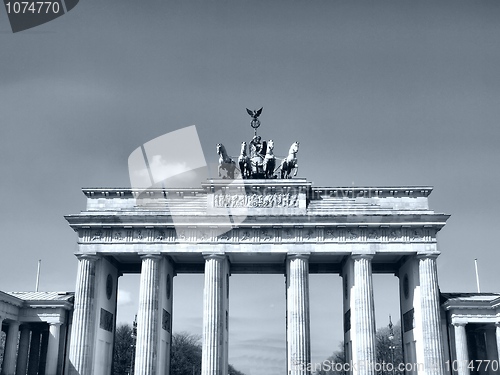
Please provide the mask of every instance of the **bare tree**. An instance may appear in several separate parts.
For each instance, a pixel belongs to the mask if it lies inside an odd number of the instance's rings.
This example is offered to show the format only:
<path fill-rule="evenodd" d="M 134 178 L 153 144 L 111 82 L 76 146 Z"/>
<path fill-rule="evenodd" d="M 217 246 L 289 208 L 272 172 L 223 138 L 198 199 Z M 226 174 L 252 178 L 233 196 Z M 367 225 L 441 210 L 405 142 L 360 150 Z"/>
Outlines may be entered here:
<path fill-rule="evenodd" d="M 191 334 L 186 332 L 172 334 L 170 371 L 170 375 L 201 375 L 202 349 L 200 342 L 200 336 Z M 132 368 L 135 348 L 134 345 L 133 329 L 129 324 L 124 324 L 117 327 L 115 339 L 115 346 L 113 364 L 113 375 L 125 375 L 134 373 Z M 228 375 L 245 375 L 237 370 L 229 364 Z"/>
<path fill-rule="evenodd" d="M 398 365 L 403 362 L 402 336 L 400 323 L 390 327 L 379 328 L 376 333 L 376 352 L 377 370 L 377 374 L 382 375 L 403 375 L 403 372 L 398 371 Z M 346 362 L 346 357 L 344 349 L 344 342 L 339 343 L 339 349 L 324 361 L 325 365 L 315 371 L 313 375 L 345 375 L 347 367 L 343 366 Z"/>
<path fill-rule="evenodd" d="M 131 368 L 133 356 L 135 355 L 134 344 L 134 339 L 132 336 L 132 327 L 128 324 L 121 324 L 116 328 L 115 337 L 115 342 L 113 362 L 113 375 L 125 375 L 130 374 L 132 370 Z"/>

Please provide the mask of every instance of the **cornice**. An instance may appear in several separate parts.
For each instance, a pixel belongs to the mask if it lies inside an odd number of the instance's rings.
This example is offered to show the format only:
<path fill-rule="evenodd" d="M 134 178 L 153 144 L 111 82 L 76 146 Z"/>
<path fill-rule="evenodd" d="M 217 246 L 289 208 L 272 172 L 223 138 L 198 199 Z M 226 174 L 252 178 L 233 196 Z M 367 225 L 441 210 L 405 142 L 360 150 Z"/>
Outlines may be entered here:
<path fill-rule="evenodd" d="M 83 188 L 82 191 L 88 198 L 134 198 L 141 194 L 146 195 L 160 197 L 170 194 L 182 193 L 188 195 L 206 194 L 218 190 L 222 190 L 226 188 L 232 189 L 241 186 L 252 188 L 297 188 L 302 187 L 308 198 L 321 197 L 327 196 L 341 198 L 370 197 L 427 197 L 433 192 L 433 187 L 429 186 L 364 186 L 354 187 L 350 186 L 338 187 L 313 187 L 312 183 L 305 179 L 273 180 L 218 180 L 213 179 L 201 184 L 202 188 L 154 188 L 142 189 L 120 188 Z"/>
<path fill-rule="evenodd" d="M 0 291 L 0 303 L 6 303 L 13 306 L 18 307 L 22 307 L 24 302 L 23 300 L 16 297 Z"/>
<path fill-rule="evenodd" d="M 324 216 L 291 215 L 247 216 L 244 222 L 237 225 L 241 227 L 249 227 L 257 225 L 270 227 L 275 226 L 307 226 L 311 227 L 318 226 L 341 227 L 339 226 L 360 227 L 431 227 L 442 228 L 451 215 L 430 213 L 426 214 L 386 214 L 352 215 L 344 214 Z M 131 214 L 120 212 L 108 212 L 96 214 L 83 213 L 76 215 L 66 215 L 65 218 L 73 229 L 84 227 L 111 227 L 164 226 L 174 226 L 174 221 L 169 213 L 164 214 L 135 212 Z M 184 215 L 175 218 L 175 227 L 182 226 L 215 226 L 219 224 L 216 220 L 221 219 L 220 225 L 227 223 L 227 215 L 203 215 Z"/>

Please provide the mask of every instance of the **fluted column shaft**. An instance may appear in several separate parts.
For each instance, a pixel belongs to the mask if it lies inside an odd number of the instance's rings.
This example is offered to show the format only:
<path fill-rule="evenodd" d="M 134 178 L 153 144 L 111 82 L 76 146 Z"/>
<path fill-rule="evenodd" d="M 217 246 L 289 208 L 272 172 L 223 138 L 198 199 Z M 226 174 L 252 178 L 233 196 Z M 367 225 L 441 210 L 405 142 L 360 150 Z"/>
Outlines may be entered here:
<path fill-rule="evenodd" d="M 29 348 L 30 332 L 30 328 L 28 325 L 24 325 L 21 327 L 21 331 L 19 344 L 17 361 L 16 370 L 16 375 L 26 375 L 27 369 L 28 352 Z"/>
<path fill-rule="evenodd" d="M 437 263 L 436 261 L 438 254 L 422 254 L 417 256 L 419 263 L 419 272 L 420 294 L 422 322 L 421 322 L 424 353 L 424 374 L 440 375 L 444 375 L 444 354 L 441 325 L 439 295 L 439 290 L 437 272 Z"/>
<path fill-rule="evenodd" d="M 357 374 L 362 375 L 375 375 L 376 351 L 376 332 L 372 275 L 372 267 L 371 263 L 373 256 L 372 254 L 357 254 L 352 256 L 354 264 L 354 301 L 350 301 L 354 309 L 353 316 L 354 320 L 351 325 L 351 330 L 354 334 L 353 341 L 353 348 L 356 352 L 355 356 L 357 368 Z"/>
<path fill-rule="evenodd" d="M 5 344 L 5 349 L 3 362 L 2 369 L 2 375 L 14 375 L 15 373 L 16 360 L 19 329 L 20 324 L 17 322 L 11 322 L 10 321 Z"/>
<path fill-rule="evenodd" d="M 99 257 L 90 255 L 80 255 L 76 286 L 75 293 L 73 318 L 69 356 L 70 363 L 69 370 L 69 375 L 92 375 L 92 359 L 94 342 L 95 318 L 95 291 L 96 263 Z"/>
<path fill-rule="evenodd" d="M 203 332 L 202 355 L 202 364 L 201 375 L 226 375 L 227 364 L 223 362 L 228 360 L 224 352 L 226 348 L 224 344 L 224 317 L 225 313 L 224 308 L 224 300 L 226 291 L 224 289 L 225 266 L 226 258 L 224 254 L 213 254 L 205 256 L 205 278 L 203 308 Z"/>
<path fill-rule="evenodd" d="M 286 289 L 287 289 L 287 363 L 288 370 L 286 374 L 293 375 L 301 375 L 310 374 L 311 353 L 310 346 L 310 323 L 309 300 L 309 254 L 292 254 L 287 257 L 286 271 L 287 281 Z"/>
<path fill-rule="evenodd" d="M 50 324 L 49 328 L 49 332 L 46 362 L 45 375 L 56 375 L 57 371 L 58 360 L 59 348 L 60 323 L 53 323 L 55 324 Z"/>
<path fill-rule="evenodd" d="M 470 375 L 470 370 L 468 366 L 469 360 L 467 341 L 465 326 L 466 323 L 453 323 L 454 329 L 455 343 L 456 355 L 458 371 L 458 375 Z"/>
<path fill-rule="evenodd" d="M 158 308 L 159 290 L 159 271 L 161 256 L 157 255 L 142 255 L 142 262 L 140 286 L 139 307 L 137 322 L 137 339 L 136 344 L 135 367 L 134 375 L 156 375 L 157 371 L 156 367 L 158 346 L 158 328 L 159 312 Z"/>

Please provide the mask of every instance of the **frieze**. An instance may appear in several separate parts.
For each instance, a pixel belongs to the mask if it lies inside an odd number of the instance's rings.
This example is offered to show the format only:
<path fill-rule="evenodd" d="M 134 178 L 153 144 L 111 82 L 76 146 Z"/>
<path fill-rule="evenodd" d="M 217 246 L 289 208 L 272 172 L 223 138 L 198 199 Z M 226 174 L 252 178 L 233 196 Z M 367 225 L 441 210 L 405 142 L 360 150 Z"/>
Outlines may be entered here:
<path fill-rule="evenodd" d="M 374 229 L 372 229 L 368 231 L 367 236 L 367 240 L 379 240 L 381 237 L 381 233 L 378 231 Z"/>
<path fill-rule="evenodd" d="M 424 237 L 423 233 L 421 229 L 411 229 L 410 232 L 410 238 L 411 240 L 422 239 Z"/>
<path fill-rule="evenodd" d="M 290 241 L 295 240 L 296 236 L 295 232 L 295 228 L 285 228 L 283 229 L 282 240 L 285 241 Z"/>
<path fill-rule="evenodd" d="M 299 198 L 298 194 L 283 193 L 278 193 L 274 194 L 268 194 L 264 195 L 258 194 L 248 194 L 250 195 L 242 194 L 215 194 L 213 198 L 214 207 L 219 208 L 269 208 L 278 207 L 282 208 L 287 207 L 294 208 L 299 207 Z"/>
<path fill-rule="evenodd" d="M 398 229 L 393 229 L 389 231 L 389 240 L 392 241 L 396 241 L 401 239 L 402 237 L 402 231 Z"/>
<path fill-rule="evenodd" d="M 100 241 L 102 240 L 103 232 L 100 230 L 94 232 L 91 238 L 91 241 Z"/>
<path fill-rule="evenodd" d="M 275 243 L 304 242 L 319 243 L 328 242 L 337 243 L 366 242 L 370 243 L 413 242 L 424 242 L 435 241 L 437 228 L 425 228 L 355 227 L 274 227 L 244 227 L 236 228 L 224 233 L 220 233 L 220 228 L 193 227 L 181 228 L 152 228 L 84 229 L 80 234 L 80 240 L 84 243 L 132 243 L 136 242 L 159 243 L 190 242 L 208 242 Z"/>
<path fill-rule="evenodd" d="M 201 241 L 208 241 L 212 238 L 209 232 L 204 230 L 202 230 L 199 232 L 198 239 Z"/>
<path fill-rule="evenodd" d="M 113 240 L 116 241 L 123 241 L 124 239 L 122 231 L 118 230 L 119 231 L 115 231 L 113 235 Z"/>
<path fill-rule="evenodd" d="M 325 232 L 325 240 L 330 241 L 338 240 L 340 234 L 339 230 L 333 229 L 327 229 Z"/>
<path fill-rule="evenodd" d="M 249 242 L 253 240 L 252 231 L 249 229 L 241 229 L 239 230 L 240 234 L 239 238 L 241 242 Z"/>
<path fill-rule="evenodd" d="M 260 230 L 260 241 L 265 242 L 270 242 L 274 240 L 274 231 L 273 229 L 269 229 L 265 228 Z"/>
<path fill-rule="evenodd" d="M 231 235 L 227 232 L 223 234 L 222 234 L 218 236 L 217 235 L 217 240 L 219 241 L 226 242 L 231 240 Z"/>
<path fill-rule="evenodd" d="M 177 230 L 176 233 L 176 241 L 179 242 L 185 242 L 189 240 L 188 230 Z"/>
<path fill-rule="evenodd" d="M 317 237 L 317 231 L 316 229 L 308 228 L 309 229 L 305 229 L 302 231 L 303 233 L 302 239 L 305 241 L 315 241 Z"/>
<path fill-rule="evenodd" d="M 347 229 L 346 232 L 345 237 L 346 241 L 350 241 L 358 239 L 360 236 L 360 232 L 359 230 L 351 229 Z"/>

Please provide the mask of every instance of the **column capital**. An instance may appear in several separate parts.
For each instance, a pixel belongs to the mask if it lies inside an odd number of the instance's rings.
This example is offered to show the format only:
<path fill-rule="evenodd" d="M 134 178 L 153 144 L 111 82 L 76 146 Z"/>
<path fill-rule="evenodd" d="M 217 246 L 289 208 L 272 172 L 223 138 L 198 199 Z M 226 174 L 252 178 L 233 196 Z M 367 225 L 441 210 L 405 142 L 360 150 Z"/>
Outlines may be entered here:
<path fill-rule="evenodd" d="M 467 324 L 467 322 L 452 322 L 452 325 L 456 327 L 465 327 Z"/>
<path fill-rule="evenodd" d="M 162 259 L 162 255 L 158 253 L 140 253 L 138 254 L 141 259 L 142 260 L 147 259 L 160 260 Z"/>
<path fill-rule="evenodd" d="M 440 254 L 440 252 L 436 252 L 421 252 L 417 253 L 416 258 L 420 260 L 423 259 L 437 259 Z"/>
<path fill-rule="evenodd" d="M 83 254 L 75 254 L 75 255 L 78 259 L 79 260 L 87 260 L 95 262 L 101 258 L 99 255 L 95 254 L 89 254 L 85 253 Z"/>
<path fill-rule="evenodd" d="M 355 260 L 365 259 L 370 260 L 372 260 L 374 256 L 374 254 L 372 253 L 353 253 L 352 255 L 351 253 L 351 258 Z"/>
<path fill-rule="evenodd" d="M 291 253 L 287 253 L 287 259 L 309 259 L 310 255 L 310 253 L 308 252 L 293 252 Z"/>
<path fill-rule="evenodd" d="M 222 260 L 226 259 L 226 254 L 222 252 L 223 253 L 210 253 L 206 252 L 208 253 L 202 253 L 203 256 L 205 260 L 214 259 Z"/>
<path fill-rule="evenodd" d="M 496 322 L 494 323 L 497 328 L 500 328 L 500 322 Z"/>

